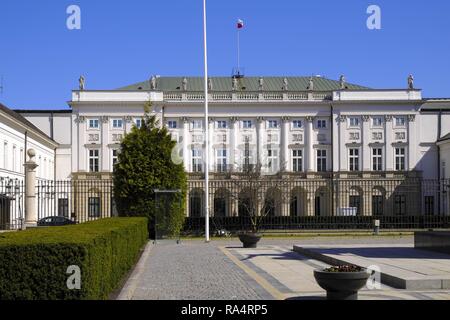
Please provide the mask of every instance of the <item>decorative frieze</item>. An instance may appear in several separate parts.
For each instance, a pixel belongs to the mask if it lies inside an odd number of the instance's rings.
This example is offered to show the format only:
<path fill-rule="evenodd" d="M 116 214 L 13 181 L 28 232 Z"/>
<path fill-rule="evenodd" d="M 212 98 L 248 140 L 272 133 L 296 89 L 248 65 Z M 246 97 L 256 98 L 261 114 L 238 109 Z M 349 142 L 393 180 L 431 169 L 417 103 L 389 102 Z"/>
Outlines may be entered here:
<path fill-rule="evenodd" d="M 404 132 L 396 132 L 395 135 L 395 139 L 398 140 L 405 140 L 406 138 L 406 133 Z"/>
<path fill-rule="evenodd" d="M 349 140 L 352 141 L 356 141 L 360 140 L 360 133 L 358 132 L 350 132 L 349 136 Z"/>
<path fill-rule="evenodd" d="M 381 132 L 373 132 L 372 135 L 372 139 L 376 141 L 384 140 L 383 139 L 383 133 Z"/>
<path fill-rule="evenodd" d="M 100 137 L 99 134 L 89 134 L 88 137 L 88 141 L 92 143 L 98 142 L 100 141 Z"/>
<path fill-rule="evenodd" d="M 112 137 L 113 142 L 119 142 L 123 139 L 123 135 L 121 134 L 113 134 Z"/>
<path fill-rule="evenodd" d="M 303 134 L 293 134 L 292 137 L 292 141 L 295 143 L 299 143 L 303 142 Z"/>

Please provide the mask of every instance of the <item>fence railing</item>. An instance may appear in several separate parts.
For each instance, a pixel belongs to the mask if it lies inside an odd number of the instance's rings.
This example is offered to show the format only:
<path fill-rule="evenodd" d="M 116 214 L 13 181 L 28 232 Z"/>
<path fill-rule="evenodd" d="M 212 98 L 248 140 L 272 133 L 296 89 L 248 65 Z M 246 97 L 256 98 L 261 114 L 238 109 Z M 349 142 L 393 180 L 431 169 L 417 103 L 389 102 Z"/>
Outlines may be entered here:
<path fill-rule="evenodd" d="M 265 177 L 261 180 L 250 181 L 230 173 L 228 178 L 211 180 L 209 191 L 211 228 L 226 229 L 231 231 L 247 229 L 250 225 L 248 208 L 254 208 L 254 212 L 265 217 L 261 221 L 261 230 L 371 229 L 375 218 L 381 221 L 381 229 L 406 229 L 449 228 L 450 180 L 425 180 L 418 178 L 390 179 L 300 179 L 294 176 L 276 177 Z M 36 204 L 38 220 L 55 215 L 66 217 L 78 223 L 110 217 L 116 215 L 113 193 L 113 180 L 74 180 L 72 181 L 38 181 L 36 185 Z M 22 226 L 25 209 L 25 183 L 19 180 L 0 179 L 0 230 L 15 230 Z M 186 202 L 186 221 L 184 231 L 189 232 L 201 232 L 204 228 L 204 180 L 189 179 Z"/>

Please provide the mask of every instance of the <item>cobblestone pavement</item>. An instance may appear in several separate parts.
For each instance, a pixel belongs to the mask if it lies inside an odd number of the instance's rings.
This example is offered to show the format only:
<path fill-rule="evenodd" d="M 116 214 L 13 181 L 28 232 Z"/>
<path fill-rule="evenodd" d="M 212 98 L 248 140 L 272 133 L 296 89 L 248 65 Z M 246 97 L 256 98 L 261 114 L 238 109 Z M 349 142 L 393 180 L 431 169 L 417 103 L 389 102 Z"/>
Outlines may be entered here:
<path fill-rule="evenodd" d="M 200 240 L 188 241 L 183 241 L 179 244 L 172 240 L 158 241 L 157 245 L 149 245 L 139 264 L 123 289 L 119 299 L 149 300 L 231 300 L 235 299 L 244 300 L 274 299 L 273 293 L 248 273 L 248 270 L 254 270 L 266 279 L 273 280 L 267 273 L 263 273 L 252 263 L 245 262 L 245 267 L 237 265 L 244 259 L 236 250 L 242 246 L 238 240 L 234 239 L 215 240 L 208 244 Z M 263 239 L 259 247 L 274 246 L 279 250 L 288 252 L 292 250 L 294 244 L 329 244 L 400 243 L 412 243 L 413 237 L 318 237 L 320 238 Z M 225 255 L 227 250 L 231 255 Z"/>
<path fill-rule="evenodd" d="M 262 288 L 250 277 L 225 256 L 215 244 L 207 244 L 200 241 L 187 241 L 177 244 L 173 241 L 159 241 L 157 245 L 152 245 L 150 254 L 144 266 L 143 271 L 137 279 L 137 284 L 130 299 L 137 300 L 249 300 L 272 299 L 274 298 Z"/>

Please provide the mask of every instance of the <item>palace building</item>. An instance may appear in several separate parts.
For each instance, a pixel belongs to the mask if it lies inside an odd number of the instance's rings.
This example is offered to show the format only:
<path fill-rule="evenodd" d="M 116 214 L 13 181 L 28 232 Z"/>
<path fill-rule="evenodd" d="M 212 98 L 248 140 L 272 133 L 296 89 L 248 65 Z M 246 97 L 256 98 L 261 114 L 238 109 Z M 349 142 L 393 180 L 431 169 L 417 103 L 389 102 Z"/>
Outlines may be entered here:
<path fill-rule="evenodd" d="M 203 172 L 207 169 L 211 174 L 211 208 L 213 216 L 232 217 L 242 214 L 240 206 L 246 198 L 244 168 L 260 164 L 267 186 L 260 189 L 264 196 L 258 207 L 269 206 L 271 216 L 388 215 L 449 215 L 447 185 L 445 181 L 449 176 L 448 135 L 450 131 L 450 99 L 424 99 L 421 90 L 415 88 L 411 76 L 403 89 L 375 89 L 349 83 L 342 76 L 340 80 L 332 80 L 321 77 L 215 77 L 209 78 L 209 121 L 205 124 L 203 77 L 164 77 L 154 76 L 150 80 L 113 90 L 86 90 L 83 86 L 73 92 L 69 111 L 21 111 L 21 114 L 60 144 L 56 152 L 56 179 L 89 180 L 110 180 L 122 138 L 132 127 L 141 125 L 144 104 L 151 100 L 154 114 L 169 130 L 177 144 L 178 151 L 189 177 L 187 217 L 203 217 Z M 204 127 L 209 127 L 210 150 L 204 150 Z M 204 160 L 207 151 L 211 164 L 205 169 Z"/>

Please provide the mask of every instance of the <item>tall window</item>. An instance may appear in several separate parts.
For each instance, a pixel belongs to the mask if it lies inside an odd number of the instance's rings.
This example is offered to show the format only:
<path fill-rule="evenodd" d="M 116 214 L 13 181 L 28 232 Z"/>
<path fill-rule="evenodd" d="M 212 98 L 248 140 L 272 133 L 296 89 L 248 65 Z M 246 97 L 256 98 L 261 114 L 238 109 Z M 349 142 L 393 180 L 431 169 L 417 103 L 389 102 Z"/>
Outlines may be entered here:
<path fill-rule="evenodd" d="M 349 120 L 349 125 L 352 127 L 359 127 L 360 123 L 360 119 L 357 117 L 350 117 Z"/>
<path fill-rule="evenodd" d="M 372 149 L 372 159 L 373 171 L 382 171 L 383 169 L 383 153 L 382 148 L 376 148 Z"/>
<path fill-rule="evenodd" d="M 8 143 L 6 142 L 4 142 L 3 155 L 3 165 L 4 169 L 8 170 Z"/>
<path fill-rule="evenodd" d="M 372 120 L 373 127 L 381 127 L 383 123 L 383 121 L 382 117 L 374 117 Z"/>
<path fill-rule="evenodd" d="M 98 129 L 99 127 L 99 119 L 89 119 L 89 128 L 92 129 Z"/>
<path fill-rule="evenodd" d="M 142 124 L 142 121 L 144 121 L 140 118 L 136 119 L 135 120 L 135 125 L 137 128 L 141 128 Z"/>
<path fill-rule="evenodd" d="M 69 203 L 67 198 L 59 198 L 58 201 L 58 215 L 61 216 L 69 218 Z"/>
<path fill-rule="evenodd" d="M 353 148 L 349 149 L 349 171 L 359 171 L 359 149 L 357 148 Z"/>
<path fill-rule="evenodd" d="M 216 156 L 217 172 L 225 172 L 227 169 L 227 150 L 225 149 L 220 149 L 216 150 Z"/>
<path fill-rule="evenodd" d="M 192 152 L 192 171 L 195 172 L 202 172 L 202 150 L 200 149 L 193 149 Z"/>
<path fill-rule="evenodd" d="M 300 120 L 294 120 L 293 123 L 293 129 L 301 129 L 302 127 L 302 121 Z"/>
<path fill-rule="evenodd" d="M 220 120 L 216 122 L 217 129 L 226 129 L 227 127 L 227 122 L 222 120 Z"/>
<path fill-rule="evenodd" d="M 434 196 L 425 196 L 425 215 L 431 216 L 429 215 L 434 215 Z"/>
<path fill-rule="evenodd" d="M 317 128 L 320 129 L 326 129 L 327 125 L 327 124 L 326 120 L 317 120 Z"/>
<path fill-rule="evenodd" d="M 118 161 L 118 151 L 117 149 L 113 149 L 112 152 L 112 168 L 113 170 Z"/>
<path fill-rule="evenodd" d="M 244 120 L 243 119 L 242 124 L 243 129 L 251 129 L 252 127 L 252 121 L 250 120 Z"/>
<path fill-rule="evenodd" d="M 327 151 L 325 150 L 317 150 L 317 171 L 320 172 L 326 172 L 327 170 Z"/>
<path fill-rule="evenodd" d="M 92 172 L 99 172 L 99 150 L 97 149 L 90 149 L 89 152 L 89 171 Z"/>
<path fill-rule="evenodd" d="M 405 117 L 396 117 L 395 119 L 395 123 L 397 127 L 402 127 L 406 125 L 406 121 Z"/>
<path fill-rule="evenodd" d="M 394 211 L 395 215 L 405 215 L 406 213 L 406 196 L 404 195 L 395 195 L 394 200 Z"/>
<path fill-rule="evenodd" d="M 177 121 L 171 120 L 166 124 L 168 124 L 168 128 L 171 129 L 176 129 L 177 127 Z"/>
<path fill-rule="evenodd" d="M 101 216 L 100 211 L 101 204 L 100 203 L 100 197 L 89 197 L 88 202 L 88 211 L 89 217 L 92 217 L 97 218 Z"/>
<path fill-rule="evenodd" d="M 203 125 L 203 124 L 202 120 L 198 119 L 194 120 L 192 122 L 192 129 L 196 130 L 197 129 L 202 129 Z"/>
<path fill-rule="evenodd" d="M 12 167 L 13 165 L 12 171 L 14 171 L 15 172 L 17 167 L 16 158 L 17 157 L 16 154 L 16 148 L 17 150 L 16 146 L 13 146 L 12 159 Z"/>
<path fill-rule="evenodd" d="M 278 128 L 278 121 L 276 120 L 269 120 L 268 123 L 268 128 L 270 129 L 274 129 Z"/>
<path fill-rule="evenodd" d="M 303 154 L 302 150 L 296 149 L 298 150 L 292 150 L 293 172 L 302 172 L 303 170 L 303 165 L 302 167 L 303 161 Z"/>
<path fill-rule="evenodd" d="M 274 172 L 278 171 L 279 166 L 278 165 L 278 150 L 270 149 L 268 149 L 268 167 L 269 171 Z"/>
<path fill-rule="evenodd" d="M 395 148 L 395 165 L 396 171 L 405 171 L 406 169 L 406 149 L 402 147 L 403 148 Z"/>
<path fill-rule="evenodd" d="M 113 129 L 122 129 L 123 125 L 123 120 L 121 119 L 113 119 L 112 122 Z"/>

